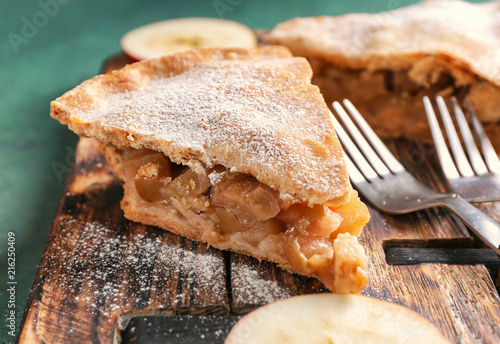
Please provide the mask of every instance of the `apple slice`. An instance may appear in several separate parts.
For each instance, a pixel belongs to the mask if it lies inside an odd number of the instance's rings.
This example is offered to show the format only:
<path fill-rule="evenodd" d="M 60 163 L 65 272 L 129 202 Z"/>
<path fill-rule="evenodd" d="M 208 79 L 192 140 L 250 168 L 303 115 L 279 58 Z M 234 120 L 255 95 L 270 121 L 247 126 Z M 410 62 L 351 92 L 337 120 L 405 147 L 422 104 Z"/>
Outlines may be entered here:
<path fill-rule="evenodd" d="M 123 51 L 133 60 L 139 60 L 159 57 L 168 54 L 196 48 L 227 47 L 252 48 L 257 45 L 257 40 L 256 36 L 252 30 L 244 25 L 234 21 L 224 19 L 210 18 L 199 18 L 193 17 L 168 20 L 154 23 L 140 27 L 124 35 L 121 40 L 121 46 Z"/>
<path fill-rule="evenodd" d="M 347 343 L 351 344 L 358 343 L 450 343 L 428 320 L 416 312 L 400 305 L 361 295 L 341 294 L 328 294 L 324 293 L 298 296 L 278 301 L 257 309 L 243 317 L 233 328 L 226 339 L 225 344 L 244 344 L 253 343 L 266 344 L 285 343 L 289 344 L 298 343 L 333 343 L 338 344 Z"/>

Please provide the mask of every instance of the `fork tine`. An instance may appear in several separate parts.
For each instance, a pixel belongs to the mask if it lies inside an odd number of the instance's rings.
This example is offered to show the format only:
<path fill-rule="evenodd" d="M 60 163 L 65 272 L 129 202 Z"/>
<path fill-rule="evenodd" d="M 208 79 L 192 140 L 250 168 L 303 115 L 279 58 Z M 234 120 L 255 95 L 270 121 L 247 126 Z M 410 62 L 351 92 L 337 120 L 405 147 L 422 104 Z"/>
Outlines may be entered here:
<path fill-rule="evenodd" d="M 436 100 L 446 132 L 447 136 L 449 140 L 450 144 L 456 164 L 461 175 L 466 177 L 470 177 L 474 175 L 474 173 L 470 165 L 464 152 L 456 131 L 455 127 L 452 122 L 451 117 L 446 104 L 444 100 L 441 96 L 437 96 Z"/>
<path fill-rule="evenodd" d="M 389 168 L 394 173 L 404 170 L 404 168 L 375 133 L 363 117 L 355 107 L 348 99 L 344 99 L 344 104 L 348 109 L 355 120 L 363 132 L 377 152 L 381 158 Z"/>
<path fill-rule="evenodd" d="M 369 161 L 373 169 L 380 175 L 384 175 L 390 173 L 388 169 L 369 144 L 365 139 L 342 106 L 338 102 L 334 102 L 333 106 L 336 111 L 341 118 L 344 124 L 347 128 L 357 145 L 364 154 L 365 158 Z"/>
<path fill-rule="evenodd" d="M 432 105 L 429 98 L 424 95 L 423 100 L 425 109 L 430 127 L 435 146 L 438 154 L 442 169 L 446 177 L 450 179 L 458 178 L 459 176 L 458 172 L 455 167 L 454 163 L 449 152 L 438 122 Z"/>
<path fill-rule="evenodd" d="M 360 183 L 366 180 L 362 173 L 361 173 L 355 165 L 347 155 L 345 155 L 344 158 L 346 162 L 347 167 L 350 179 L 355 184 Z"/>
<path fill-rule="evenodd" d="M 366 179 L 371 180 L 379 177 L 377 174 L 366 160 L 363 155 L 345 131 L 334 115 L 330 111 L 330 117 L 333 123 L 336 132 L 345 149 L 347 150 L 356 164 L 354 164 L 350 159 L 352 167 L 357 164 L 357 170 L 363 174 Z M 347 157 L 347 155 L 344 156 Z"/>
<path fill-rule="evenodd" d="M 475 172 L 479 175 L 488 173 L 488 170 L 478 150 L 471 132 L 466 120 L 464 114 L 455 97 L 452 97 L 451 99 L 456 119 L 469 157 L 470 161 Z"/>
<path fill-rule="evenodd" d="M 481 148 L 487 165 L 490 171 L 494 173 L 500 174 L 500 161 L 494 149 L 474 111 L 469 101 L 465 101 L 467 106 L 472 120 L 473 127 L 480 141 Z"/>

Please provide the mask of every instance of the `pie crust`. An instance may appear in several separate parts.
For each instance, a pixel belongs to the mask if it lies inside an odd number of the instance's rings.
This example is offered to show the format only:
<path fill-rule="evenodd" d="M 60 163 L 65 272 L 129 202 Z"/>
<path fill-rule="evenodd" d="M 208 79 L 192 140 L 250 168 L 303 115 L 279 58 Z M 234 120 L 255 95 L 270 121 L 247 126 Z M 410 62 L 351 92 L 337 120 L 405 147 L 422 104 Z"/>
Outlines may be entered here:
<path fill-rule="evenodd" d="M 119 178 L 124 181 L 125 194 L 121 204 L 126 217 L 134 221 L 157 226 L 216 247 L 246 254 L 278 263 L 281 267 L 300 274 L 318 277 L 330 290 L 342 293 L 358 293 L 367 282 L 367 258 L 356 238 L 370 218 L 367 209 L 350 185 L 341 148 L 331 123 L 328 110 L 317 87 L 310 84 L 312 70 L 304 58 L 292 57 L 287 48 L 269 46 L 249 50 L 239 49 L 210 49 L 194 50 L 136 63 L 113 72 L 91 78 L 51 103 L 51 115 L 81 136 L 101 140 L 103 153 Z"/>
<path fill-rule="evenodd" d="M 326 16 L 294 19 L 277 25 L 266 37 L 267 41 L 289 47 L 294 55 L 308 57 L 314 72 L 312 83 L 319 86 L 328 104 L 335 100 L 350 99 L 380 135 L 387 137 L 405 136 L 414 139 L 431 138 L 422 100 L 423 95 L 456 95 L 460 98 L 467 97 L 496 147 L 500 147 L 500 37 L 500 2 L 473 3 L 457 0 L 441 0 L 424 2 L 386 12 L 374 14 L 360 13 L 330 17 Z"/>

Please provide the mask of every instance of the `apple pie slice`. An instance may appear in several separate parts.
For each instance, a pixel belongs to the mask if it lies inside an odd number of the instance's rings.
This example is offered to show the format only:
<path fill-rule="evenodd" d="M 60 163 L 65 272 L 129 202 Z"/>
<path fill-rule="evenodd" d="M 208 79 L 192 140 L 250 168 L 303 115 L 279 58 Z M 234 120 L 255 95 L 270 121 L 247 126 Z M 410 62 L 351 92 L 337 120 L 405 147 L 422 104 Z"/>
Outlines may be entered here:
<path fill-rule="evenodd" d="M 386 12 L 373 14 L 361 13 L 349 14 L 333 17 L 325 16 L 293 19 L 278 25 L 265 37 L 273 43 L 288 46 L 294 55 L 307 57 L 313 69 L 313 83 L 319 87 L 328 104 L 335 100 L 350 99 L 379 134 L 386 137 L 405 136 L 414 139 L 431 138 L 422 100 L 423 96 L 448 95 L 467 96 L 496 147 L 500 146 L 500 0 L 483 3 L 470 3 L 458 0 L 443 1 L 428 1 Z"/>
<path fill-rule="evenodd" d="M 224 250 L 231 250 L 278 263 L 281 267 L 300 274 L 318 277 L 330 290 L 342 293 L 358 293 L 367 282 L 367 258 L 356 237 L 370 218 L 367 209 L 350 185 L 341 149 L 330 120 L 328 110 L 317 87 L 310 84 L 311 68 L 305 59 L 293 57 L 285 47 L 263 47 L 250 50 L 238 49 L 216 49 L 194 50 L 136 63 L 119 70 L 91 78 L 51 103 L 51 115 L 81 136 L 101 140 L 103 152 L 116 174 L 124 183 L 124 197 L 121 204 L 127 219 L 156 226 Z"/>

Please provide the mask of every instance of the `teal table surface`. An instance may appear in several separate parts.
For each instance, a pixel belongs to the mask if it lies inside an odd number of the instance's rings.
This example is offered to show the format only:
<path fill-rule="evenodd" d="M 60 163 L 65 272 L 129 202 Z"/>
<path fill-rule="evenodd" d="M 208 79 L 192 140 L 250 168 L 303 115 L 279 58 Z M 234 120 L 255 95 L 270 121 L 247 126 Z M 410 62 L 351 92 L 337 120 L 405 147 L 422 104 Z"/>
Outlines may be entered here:
<path fill-rule="evenodd" d="M 49 102 L 69 89 L 98 73 L 104 60 L 109 56 L 120 52 L 119 39 L 128 31 L 144 24 L 171 18 L 194 16 L 219 17 L 235 20 L 254 28 L 271 28 L 279 22 L 298 16 L 337 15 L 349 12 L 376 12 L 389 10 L 416 2 L 415 0 L 388 0 L 316 1 L 228 0 L 185 1 L 157 0 L 152 1 L 96 0 L 47 0 L 15 1 L 1 0 L 0 5 L 0 218 L 0 339 L 2 343 L 14 342 L 17 331 L 45 244 L 46 238 L 63 186 L 66 174 L 71 167 L 77 136 L 49 117 Z M 7 259 L 9 253 L 15 252 L 15 262 Z M 8 326 L 15 322 L 14 332 Z M 10 316 L 10 310 L 15 310 L 14 317 Z"/>

